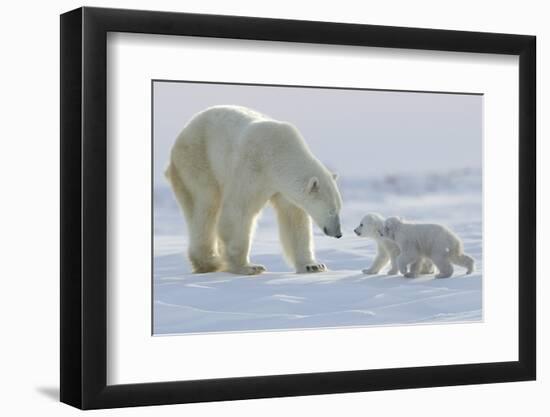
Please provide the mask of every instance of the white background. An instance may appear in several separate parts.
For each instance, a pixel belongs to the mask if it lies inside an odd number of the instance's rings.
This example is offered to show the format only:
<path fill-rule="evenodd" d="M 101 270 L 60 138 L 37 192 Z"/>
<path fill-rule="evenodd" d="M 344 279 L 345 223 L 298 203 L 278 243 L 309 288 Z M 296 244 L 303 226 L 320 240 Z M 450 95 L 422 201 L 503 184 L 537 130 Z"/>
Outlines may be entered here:
<path fill-rule="evenodd" d="M 11 3 L 3 9 L 2 38 L 2 126 L 4 149 L 1 155 L 3 203 L 1 220 L 4 287 L 0 307 L 3 333 L 0 359 L 2 401 L 0 407 L 8 415 L 39 413 L 61 415 L 77 414 L 74 409 L 57 403 L 58 383 L 58 274 L 59 270 L 58 229 L 59 192 L 58 187 L 59 75 L 59 35 L 58 14 L 82 4 L 72 1 L 60 1 L 54 4 L 30 3 Z M 440 416 L 454 416 L 494 414 L 515 415 L 522 413 L 541 416 L 547 414 L 550 367 L 543 352 L 548 352 L 549 332 L 545 319 L 550 311 L 541 301 L 549 296 L 548 282 L 539 277 L 539 380 L 535 382 L 292 398 L 104 411 L 94 414 L 169 415 L 270 415 L 307 413 L 330 416 L 345 410 L 346 415 L 363 415 L 367 414 Z M 311 5 L 294 1 L 262 2 L 236 0 L 229 2 L 203 0 L 190 2 L 133 0 L 116 2 L 88 1 L 87 5 L 306 19 L 392 25 L 534 34 L 538 35 L 538 75 L 546 71 L 550 51 L 547 45 L 550 34 L 543 2 L 527 1 L 513 3 L 466 1 L 447 3 L 433 1 L 399 2 L 345 2 Z M 541 120 L 543 102 L 550 93 L 548 83 L 538 79 L 539 143 L 546 131 Z M 539 182 L 539 212 L 549 211 L 548 193 L 541 194 L 543 177 Z M 548 237 L 539 240 L 539 257 L 550 250 Z M 539 221 L 539 237 L 544 231 L 548 235 L 548 222 Z M 550 157 L 545 146 L 539 152 L 539 162 Z M 549 167 L 540 168 L 541 177 L 548 176 Z"/>
<path fill-rule="evenodd" d="M 108 39 L 108 138 L 109 144 L 108 231 L 108 384 L 117 384 L 293 373 L 401 367 L 517 360 L 517 275 L 508 273 L 517 268 L 517 204 L 502 204 L 503 200 L 517 201 L 517 123 L 518 81 L 517 58 L 476 54 L 412 52 L 374 48 L 270 44 L 268 49 L 262 41 L 206 40 L 130 34 L 111 34 Z M 178 79 L 245 81 L 259 83 L 394 88 L 405 90 L 484 92 L 483 144 L 484 211 L 493 215 L 484 218 L 483 248 L 484 323 L 475 324 L 341 329 L 290 332 L 250 332 L 237 334 L 191 335 L 184 337 L 150 337 L 150 217 L 150 171 L 142 169 L 151 162 L 150 127 L 150 79 Z M 220 72 L 218 62 L 239 53 L 239 64 L 226 64 Z M 500 236 L 505 222 L 510 231 L 506 242 Z M 348 158 L 348 164 L 364 163 Z M 395 70 L 406 66 L 407 71 Z"/>

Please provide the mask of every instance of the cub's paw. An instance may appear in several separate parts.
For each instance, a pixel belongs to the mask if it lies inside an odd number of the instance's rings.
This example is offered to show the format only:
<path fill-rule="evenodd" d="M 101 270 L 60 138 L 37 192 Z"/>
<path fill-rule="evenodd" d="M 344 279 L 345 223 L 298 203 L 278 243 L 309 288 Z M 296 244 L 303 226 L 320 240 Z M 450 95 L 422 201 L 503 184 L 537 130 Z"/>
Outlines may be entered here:
<path fill-rule="evenodd" d="M 408 272 L 404 274 L 404 277 L 409 278 L 417 278 L 418 276 L 418 274 L 414 272 Z"/>
<path fill-rule="evenodd" d="M 311 264 L 307 264 L 302 266 L 298 268 L 297 273 L 314 273 L 323 272 L 327 271 L 327 267 L 324 264 L 320 263 L 313 263 Z"/>
<path fill-rule="evenodd" d="M 364 269 L 363 268 L 362 273 L 368 275 L 373 275 L 378 274 L 379 271 L 375 269 L 369 268 L 368 269 Z"/>

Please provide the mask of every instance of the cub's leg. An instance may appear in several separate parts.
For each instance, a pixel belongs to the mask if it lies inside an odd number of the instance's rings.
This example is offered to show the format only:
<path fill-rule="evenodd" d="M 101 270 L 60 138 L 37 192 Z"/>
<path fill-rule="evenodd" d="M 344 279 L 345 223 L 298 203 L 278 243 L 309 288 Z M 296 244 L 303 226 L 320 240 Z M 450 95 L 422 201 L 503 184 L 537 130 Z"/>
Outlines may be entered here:
<path fill-rule="evenodd" d="M 433 274 L 436 272 L 433 263 L 430 259 L 424 258 L 423 257 L 419 265 L 419 274 Z"/>
<path fill-rule="evenodd" d="M 411 269 L 410 273 L 416 277 L 420 275 L 431 274 L 435 273 L 435 269 L 431 260 L 424 258 L 420 258 L 411 265 Z"/>
<path fill-rule="evenodd" d="M 387 264 L 390 259 L 390 257 L 386 250 L 380 242 L 377 242 L 377 253 L 373 262 L 371 266 L 367 269 L 364 269 L 361 271 L 365 274 L 376 274 Z M 395 274 L 397 272 L 397 271 L 393 273 Z M 392 275 L 391 273 L 388 274 Z"/>
<path fill-rule="evenodd" d="M 396 248 L 386 248 L 387 251 L 390 257 L 391 266 L 389 272 L 388 270 L 387 275 L 397 275 L 399 272 L 399 266 L 397 260 L 398 257 L 400 253 L 400 250 Z"/>
<path fill-rule="evenodd" d="M 432 260 L 440 272 L 434 276 L 437 278 L 447 278 L 453 275 L 454 269 L 452 264 L 450 261 L 448 253 L 443 253 L 439 254 L 432 255 Z"/>
<path fill-rule="evenodd" d="M 323 272 L 327 269 L 325 265 L 315 260 L 313 244 L 311 220 L 309 216 L 304 210 L 293 204 L 279 193 L 276 193 L 270 200 L 276 212 L 279 226 L 280 239 L 285 257 L 290 264 L 295 267 L 297 273 L 306 273 Z"/>
<path fill-rule="evenodd" d="M 467 269 L 467 270 L 466 274 L 470 274 L 474 271 L 475 265 L 474 267 L 475 262 L 473 258 L 470 256 L 466 254 L 461 254 L 452 257 L 452 262 L 457 265 L 461 266 Z"/>
<path fill-rule="evenodd" d="M 416 259 L 410 266 L 410 271 L 404 274 L 405 277 L 410 278 L 415 278 L 419 276 L 420 274 L 422 259 Z"/>
<path fill-rule="evenodd" d="M 412 277 L 408 270 L 408 266 L 419 259 L 417 252 L 411 248 L 401 247 L 401 252 L 397 259 L 398 266 L 399 270 L 403 275 Z"/>

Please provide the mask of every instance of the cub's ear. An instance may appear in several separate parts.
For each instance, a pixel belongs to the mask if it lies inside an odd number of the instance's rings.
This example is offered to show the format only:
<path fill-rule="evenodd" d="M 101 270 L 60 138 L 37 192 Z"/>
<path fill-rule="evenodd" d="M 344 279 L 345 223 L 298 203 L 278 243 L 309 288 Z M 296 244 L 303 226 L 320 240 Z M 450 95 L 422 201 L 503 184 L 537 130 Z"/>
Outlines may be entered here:
<path fill-rule="evenodd" d="M 309 193 L 312 193 L 320 191 L 319 190 L 319 181 L 317 177 L 311 177 L 308 182 L 307 189 L 305 190 Z"/>
<path fill-rule="evenodd" d="M 332 177 L 335 181 L 338 179 L 338 174 L 334 173 L 331 173 Z"/>

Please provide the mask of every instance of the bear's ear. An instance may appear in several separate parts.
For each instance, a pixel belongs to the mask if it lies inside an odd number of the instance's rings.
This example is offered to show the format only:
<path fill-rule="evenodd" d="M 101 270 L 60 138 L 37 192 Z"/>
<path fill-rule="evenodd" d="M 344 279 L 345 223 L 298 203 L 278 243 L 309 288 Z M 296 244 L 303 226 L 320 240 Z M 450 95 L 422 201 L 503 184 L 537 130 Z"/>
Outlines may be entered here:
<path fill-rule="evenodd" d="M 313 193 L 319 191 L 319 181 L 317 177 L 311 177 L 309 180 L 307 187 L 307 189 L 306 189 L 308 193 Z"/>
<path fill-rule="evenodd" d="M 331 173 L 332 177 L 335 181 L 338 179 L 338 174 L 334 173 Z"/>

